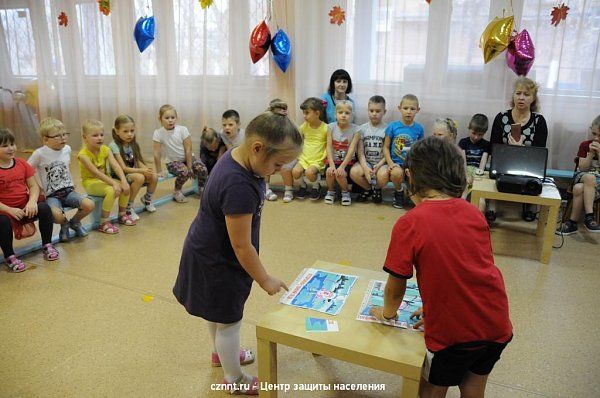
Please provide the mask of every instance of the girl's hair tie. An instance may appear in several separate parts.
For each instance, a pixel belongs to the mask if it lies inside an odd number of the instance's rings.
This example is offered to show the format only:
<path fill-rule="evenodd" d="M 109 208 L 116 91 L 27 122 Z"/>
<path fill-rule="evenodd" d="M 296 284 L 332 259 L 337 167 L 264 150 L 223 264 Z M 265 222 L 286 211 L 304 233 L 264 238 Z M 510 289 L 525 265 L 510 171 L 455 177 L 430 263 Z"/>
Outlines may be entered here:
<path fill-rule="evenodd" d="M 324 108 L 327 108 L 327 101 L 323 99 L 321 99 L 321 102 Z"/>

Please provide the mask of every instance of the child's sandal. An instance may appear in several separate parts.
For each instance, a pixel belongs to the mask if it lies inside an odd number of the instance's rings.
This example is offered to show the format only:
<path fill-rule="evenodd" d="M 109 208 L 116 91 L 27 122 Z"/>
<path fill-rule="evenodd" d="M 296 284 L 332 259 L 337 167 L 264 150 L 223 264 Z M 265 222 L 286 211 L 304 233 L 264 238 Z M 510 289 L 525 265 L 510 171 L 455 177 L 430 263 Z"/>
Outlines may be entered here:
<path fill-rule="evenodd" d="M 136 222 L 130 214 L 124 214 L 120 216 L 119 217 L 119 223 L 128 226 L 132 226 L 136 225 Z"/>
<path fill-rule="evenodd" d="M 26 265 L 14 255 L 12 255 L 7 258 L 5 258 L 5 263 L 11 273 L 18 273 L 22 272 L 26 270 Z"/>
<path fill-rule="evenodd" d="M 60 256 L 59 253 L 51 243 L 49 243 L 43 246 L 43 256 L 44 260 L 49 261 L 53 261 L 58 260 Z"/>
<path fill-rule="evenodd" d="M 101 232 L 108 234 L 115 234 L 119 233 L 119 228 L 108 221 L 104 221 L 100 226 L 98 230 Z"/>
<path fill-rule="evenodd" d="M 259 395 L 259 381 L 257 377 L 251 377 L 243 375 L 238 381 L 230 383 L 226 380 L 223 380 L 223 384 L 225 385 L 225 389 L 229 394 L 234 395 Z"/>
<path fill-rule="evenodd" d="M 246 365 L 254 362 L 255 358 L 252 350 L 248 349 L 241 348 L 239 354 L 240 365 Z M 214 367 L 221 367 L 221 363 L 218 354 L 213 352 L 211 356 L 211 365 Z"/>

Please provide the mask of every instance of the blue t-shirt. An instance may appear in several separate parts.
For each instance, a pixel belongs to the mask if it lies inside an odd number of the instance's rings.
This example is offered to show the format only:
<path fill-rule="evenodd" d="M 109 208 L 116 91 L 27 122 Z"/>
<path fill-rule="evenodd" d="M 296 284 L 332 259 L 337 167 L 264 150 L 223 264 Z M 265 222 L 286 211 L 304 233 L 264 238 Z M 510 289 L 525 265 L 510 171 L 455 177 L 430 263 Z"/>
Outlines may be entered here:
<path fill-rule="evenodd" d="M 391 138 L 390 152 L 393 162 L 403 167 L 404 167 L 406 157 L 408 149 L 417 141 L 424 138 L 424 130 L 422 126 L 415 122 L 411 126 L 407 126 L 401 121 L 394 121 L 388 125 L 385 134 Z"/>
<path fill-rule="evenodd" d="M 490 142 L 484 139 L 479 140 L 477 143 L 473 143 L 469 137 L 465 137 L 459 141 L 458 145 L 461 149 L 465 151 L 466 161 L 467 165 L 472 166 L 479 167 L 483 153 L 490 153 Z"/>
<path fill-rule="evenodd" d="M 335 109 L 335 103 L 331 95 L 327 92 L 319 97 L 327 102 L 327 107 L 326 111 L 329 124 L 335 122 L 336 122 Z M 355 115 L 357 111 L 355 103 L 353 99 L 348 96 L 348 100 L 352 103 L 353 107 L 353 112 L 351 122 L 354 122 L 355 118 Z"/>
<path fill-rule="evenodd" d="M 199 212 L 191 225 L 184 243 L 177 279 L 173 291 L 174 295 L 190 314 L 201 317 L 211 322 L 232 323 L 239 321 L 243 315 L 244 304 L 249 294 L 253 280 L 240 264 L 232 247 L 225 220 L 225 215 L 252 214 L 251 235 L 251 242 L 258 253 L 261 215 L 264 201 L 265 183 L 263 178 L 256 176 L 236 162 L 228 150 L 213 168 L 204 190 Z"/>

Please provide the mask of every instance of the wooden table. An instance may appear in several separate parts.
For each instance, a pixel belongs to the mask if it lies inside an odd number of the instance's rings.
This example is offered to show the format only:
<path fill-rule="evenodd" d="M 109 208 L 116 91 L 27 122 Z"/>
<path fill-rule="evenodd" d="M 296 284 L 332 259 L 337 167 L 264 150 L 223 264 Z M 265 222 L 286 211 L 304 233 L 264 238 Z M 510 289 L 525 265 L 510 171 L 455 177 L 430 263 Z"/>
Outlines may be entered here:
<path fill-rule="evenodd" d="M 358 276 L 347 301 L 338 315 L 334 316 L 314 311 L 282 304 L 274 311 L 265 315 L 256 326 L 258 353 L 258 377 L 261 383 L 277 383 L 277 344 L 281 344 L 312 353 L 403 376 L 402 397 L 417 397 L 421 369 L 425 354 L 424 338 L 421 332 L 391 327 L 385 325 L 355 320 L 370 279 L 387 280 L 387 274 L 339 264 L 317 261 L 312 267 L 324 270 Z M 340 332 L 309 333 L 305 331 L 305 320 L 308 316 L 337 320 Z M 260 397 L 277 397 L 277 390 L 260 390 Z M 355 384 L 362 384 L 361 380 L 355 380 Z M 289 385 L 295 382 L 291 379 Z"/>
<path fill-rule="evenodd" d="M 536 234 L 538 237 L 543 236 L 543 242 L 540 257 L 540 261 L 545 264 L 549 263 L 557 222 L 556 222 L 561 202 L 561 197 L 558 188 L 544 184 L 541 195 L 535 196 L 499 192 L 496 188 L 496 181 L 485 177 L 474 179 L 471 194 L 471 203 L 477 206 L 481 198 L 486 199 L 523 203 L 536 204 L 541 206 L 540 216 L 538 221 Z"/>

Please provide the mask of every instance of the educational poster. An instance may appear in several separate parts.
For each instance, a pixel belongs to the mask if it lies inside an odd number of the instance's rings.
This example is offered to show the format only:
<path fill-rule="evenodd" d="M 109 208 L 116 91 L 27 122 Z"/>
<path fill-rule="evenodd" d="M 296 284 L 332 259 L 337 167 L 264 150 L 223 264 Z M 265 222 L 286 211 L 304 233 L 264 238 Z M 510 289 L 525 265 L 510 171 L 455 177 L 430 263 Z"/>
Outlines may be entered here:
<path fill-rule="evenodd" d="M 289 291 L 281 297 L 280 302 L 284 304 L 310 309 L 332 315 L 337 315 L 340 311 L 346 301 L 351 289 L 358 277 L 356 276 L 335 273 L 306 267 L 291 285 Z"/>
<path fill-rule="evenodd" d="M 379 306 L 383 307 L 384 301 L 384 295 L 385 281 L 371 280 L 366 291 L 356 319 L 363 321 L 381 323 L 401 328 L 411 328 L 419 319 L 410 319 L 411 314 L 422 306 L 419 290 L 416 282 L 408 281 L 405 294 L 401 305 L 397 313 L 397 319 L 386 322 L 380 321 L 368 313 L 373 306 Z"/>

